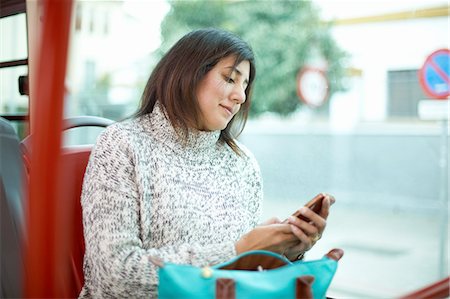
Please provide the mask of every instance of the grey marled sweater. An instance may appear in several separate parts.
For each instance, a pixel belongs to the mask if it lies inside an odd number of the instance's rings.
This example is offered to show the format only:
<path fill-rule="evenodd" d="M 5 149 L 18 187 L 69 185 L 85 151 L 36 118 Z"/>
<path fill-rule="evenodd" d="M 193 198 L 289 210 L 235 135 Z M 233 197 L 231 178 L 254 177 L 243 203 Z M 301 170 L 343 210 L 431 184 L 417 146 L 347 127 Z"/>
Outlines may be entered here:
<path fill-rule="evenodd" d="M 259 220 L 262 197 L 262 184 L 259 168 L 253 156 L 240 144 L 246 155 L 239 156 L 227 145 L 218 141 L 220 132 L 209 132 L 191 131 L 187 145 L 183 145 L 167 119 L 162 108 L 157 104 L 151 114 L 109 126 L 99 137 L 92 153 L 85 175 L 82 196 L 83 219 L 86 250 L 84 261 L 85 284 L 79 298 L 156 298 L 158 284 L 157 267 L 149 262 L 148 256 L 157 256 L 167 261 L 201 266 L 223 262 L 236 255 L 234 244 L 242 235 L 252 229 Z"/>

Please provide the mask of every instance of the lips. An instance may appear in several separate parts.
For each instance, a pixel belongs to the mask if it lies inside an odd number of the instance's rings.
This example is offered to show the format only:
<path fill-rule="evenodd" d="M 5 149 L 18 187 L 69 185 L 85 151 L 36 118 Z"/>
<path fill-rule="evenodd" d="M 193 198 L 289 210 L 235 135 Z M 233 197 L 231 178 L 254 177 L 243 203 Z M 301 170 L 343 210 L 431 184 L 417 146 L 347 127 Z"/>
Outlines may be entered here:
<path fill-rule="evenodd" d="M 234 114 L 233 109 L 232 107 L 225 106 L 223 105 L 219 105 L 226 110 L 230 115 L 233 115 Z"/>

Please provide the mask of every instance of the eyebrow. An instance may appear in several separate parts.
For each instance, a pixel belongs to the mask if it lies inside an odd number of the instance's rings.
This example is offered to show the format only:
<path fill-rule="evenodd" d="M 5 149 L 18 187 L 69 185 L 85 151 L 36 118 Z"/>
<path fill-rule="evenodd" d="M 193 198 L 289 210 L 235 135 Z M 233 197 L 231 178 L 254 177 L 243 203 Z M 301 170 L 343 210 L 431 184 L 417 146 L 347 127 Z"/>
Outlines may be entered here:
<path fill-rule="evenodd" d="M 235 66 L 228 66 L 230 67 L 226 67 L 226 69 L 232 69 L 232 71 L 235 71 L 238 75 L 242 77 L 242 72 Z M 245 79 L 244 82 L 247 86 L 249 84 L 249 80 L 247 79 Z"/>

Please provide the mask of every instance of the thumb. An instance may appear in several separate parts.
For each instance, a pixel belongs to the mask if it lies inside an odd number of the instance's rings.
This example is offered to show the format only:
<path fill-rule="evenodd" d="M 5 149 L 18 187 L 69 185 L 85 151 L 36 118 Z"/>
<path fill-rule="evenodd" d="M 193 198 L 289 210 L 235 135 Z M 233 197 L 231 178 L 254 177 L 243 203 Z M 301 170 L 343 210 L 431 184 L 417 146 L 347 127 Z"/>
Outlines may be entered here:
<path fill-rule="evenodd" d="M 260 225 L 264 225 L 277 224 L 281 223 L 281 222 L 277 217 L 273 217 L 269 219 L 260 224 Z"/>

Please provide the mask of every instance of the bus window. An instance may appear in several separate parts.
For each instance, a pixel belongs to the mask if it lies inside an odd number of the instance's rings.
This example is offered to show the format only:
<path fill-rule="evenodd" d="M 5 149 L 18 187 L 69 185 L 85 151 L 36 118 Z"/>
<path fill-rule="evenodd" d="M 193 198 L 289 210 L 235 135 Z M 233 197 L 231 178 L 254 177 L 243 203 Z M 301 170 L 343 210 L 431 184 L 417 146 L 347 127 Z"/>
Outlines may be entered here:
<path fill-rule="evenodd" d="M 4 68 L 0 69 L 0 73 L 1 99 L 0 101 L 1 105 L 0 114 L 26 114 L 28 111 L 28 97 L 20 92 L 20 85 L 21 78 L 25 78 L 28 71 L 28 66 L 17 66 L 13 67 Z"/>
<path fill-rule="evenodd" d="M 2 62 L 16 60 L 26 59 L 28 55 L 27 54 L 27 41 L 26 22 L 26 18 L 25 13 L 20 13 L 0 19 L 1 46 L 0 47 L 0 61 Z"/>
<path fill-rule="evenodd" d="M 28 58 L 27 49 L 27 41 L 26 20 L 25 13 L 20 13 L 0 18 L 0 111 L 0 115 L 5 116 L 11 120 L 23 120 L 23 116 L 28 115 L 28 108 L 29 106 L 27 92 Z M 13 123 L 22 139 L 25 134 L 24 123 Z"/>
<path fill-rule="evenodd" d="M 450 6 L 445 0 L 417 0 L 410 2 L 316 1 L 176 1 L 74 1 L 66 80 L 65 116 L 99 116 L 118 121 L 128 117 L 136 110 L 148 76 L 163 53 L 184 33 L 200 27 L 218 27 L 236 32 L 251 44 L 256 54 L 257 74 L 250 117 L 240 139 L 253 153 L 259 162 L 264 182 L 263 220 L 273 216 L 283 219 L 319 192 L 331 193 L 337 200 L 331 209 L 326 231 L 322 238 L 306 255 L 306 259 L 318 258 L 333 247 L 341 248 L 346 252 L 330 288 L 329 297 L 360 298 L 388 298 L 399 297 L 448 276 L 448 120 L 422 118 L 418 107 L 424 101 L 440 101 L 448 104 L 449 97 L 437 100 L 424 93 L 418 73 L 429 54 L 439 49 L 448 49 Z M 19 94 L 18 78 L 28 72 L 25 62 L 27 58 L 25 19 L 23 14 L 1 18 L 1 44 L 0 63 L 19 61 L 18 65 L 0 69 L 1 81 L 0 114 L 28 113 L 28 98 Z M 100 129 L 82 129 L 65 133 L 65 144 L 93 143 Z M 448 82 L 448 66 L 438 73 Z"/>
<path fill-rule="evenodd" d="M 81 115 L 87 115 L 98 116 L 114 120 L 121 120 L 131 115 L 137 106 L 148 76 L 155 63 L 155 59 L 151 54 L 157 49 L 160 42 L 160 23 L 168 9 L 168 3 L 160 1 L 74 1 L 73 17 L 70 46 L 70 57 L 68 63 L 66 82 L 67 94 L 65 113 L 66 117 Z M 65 133 L 65 142 L 69 144 L 82 143 L 92 143 L 98 134 L 98 128 L 79 128 Z"/>
<path fill-rule="evenodd" d="M 331 247 L 340 247 L 347 251 L 329 293 L 333 297 L 368 297 L 383 298 L 399 296 L 448 275 L 445 225 L 448 214 L 442 194 L 446 187 L 440 160 L 442 123 L 438 120 L 424 120 L 419 117 L 418 104 L 429 97 L 422 90 L 417 74 L 427 56 L 436 49 L 448 47 L 448 2 L 440 0 L 418 0 L 411 4 L 400 3 L 316 0 L 312 1 L 202 1 L 138 2 L 134 1 L 112 2 L 76 1 L 68 80 L 69 98 L 68 115 L 91 114 L 119 120 L 130 115 L 136 108 L 145 83 L 156 61 L 183 33 L 199 27 L 221 27 L 238 33 L 252 45 L 257 57 L 257 72 L 250 119 L 240 139 L 255 154 L 260 164 L 264 181 L 264 218 L 275 216 L 283 219 L 320 191 L 334 194 L 338 202 L 332 207 L 326 235 L 306 256 L 310 258 L 319 257 Z"/>

